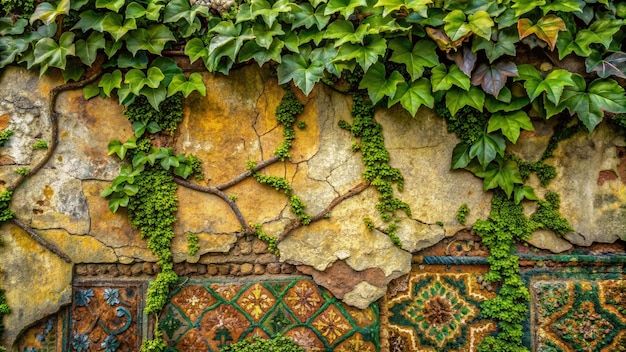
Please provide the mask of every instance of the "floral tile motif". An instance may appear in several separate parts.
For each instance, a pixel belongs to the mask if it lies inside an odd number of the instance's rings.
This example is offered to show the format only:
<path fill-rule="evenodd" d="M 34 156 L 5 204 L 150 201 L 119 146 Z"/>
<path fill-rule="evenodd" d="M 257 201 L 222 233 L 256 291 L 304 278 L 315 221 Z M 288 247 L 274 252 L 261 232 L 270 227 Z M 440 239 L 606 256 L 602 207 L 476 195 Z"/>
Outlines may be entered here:
<path fill-rule="evenodd" d="M 23 333 L 20 337 L 17 344 L 17 350 L 21 352 L 53 352 L 62 351 L 62 347 L 57 344 L 60 342 L 59 333 L 62 329 L 63 317 L 68 312 L 64 311 L 58 315 L 52 315 L 41 320 L 34 324 Z"/>
<path fill-rule="evenodd" d="M 348 307 L 308 279 L 292 278 L 232 283 L 209 280 L 194 281 L 173 292 L 170 300 L 159 319 L 159 327 L 162 331 L 170 352 L 206 351 L 217 352 L 223 346 L 254 335 L 267 338 L 280 334 L 292 338 L 308 351 L 379 351 L 379 346 L 374 342 L 379 341 L 379 325 L 378 310 L 375 304 L 364 310 Z"/>
<path fill-rule="evenodd" d="M 388 344 L 391 351 L 474 351 L 482 339 L 495 328 L 494 323 L 481 319 L 480 314 L 481 302 L 493 297 L 494 293 L 487 290 L 483 287 L 481 278 L 485 271 L 481 266 L 454 270 L 439 266 L 429 266 L 418 273 L 414 271 L 402 278 L 397 279 L 392 285 L 385 300 L 383 308 L 388 319 Z"/>
<path fill-rule="evenodd" d="M 577 279 L 566 281 L 535 280 L 531 286 L 535 298 L 532 330 L 536 330 L 535 341 L 537 351 L 586 352 L 605 352 L 618 351 L 618 347 L 626 334 L 626 322 L 624 318 L 624 300 L 626 293 L 624 280 L 600 280 L 594 281 Z"/>
<path fill-rule="evenodd" d="M 145 284 L 141 282 L 101 282 L 84 282 L 76 283 L 73 288 L 73 302 L 70 309 L 67 344 L 63 351 L 103 351 L 107 352 L 136 351 L 140 349 L 142 339 L 141 330 L 141 324 L 143 324 L 143 303 L 145 288 Z"/>

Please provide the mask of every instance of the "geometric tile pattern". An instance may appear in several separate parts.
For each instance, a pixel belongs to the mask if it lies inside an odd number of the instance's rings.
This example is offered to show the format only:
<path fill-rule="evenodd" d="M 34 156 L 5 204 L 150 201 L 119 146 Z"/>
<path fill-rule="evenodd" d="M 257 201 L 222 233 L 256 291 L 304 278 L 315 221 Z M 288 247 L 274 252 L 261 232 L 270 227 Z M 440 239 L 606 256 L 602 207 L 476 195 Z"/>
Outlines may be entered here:
<path fill-rule="evenodd" d="M 619 351 L 618 347 L 625 347 L 626 335 L 626 280 L 619 279 L 590 281 L 586 280 L 555 281 L 549 280 L 534 280 L 531 285 L 534 298 L 533 321 L 537 351 L 551 351 L 556 352 L 573 351 L 600 352 Z"/>
<path fill-rule="evenodd" d="M 495 329 L 494 323 L 481 319 L 480 310 L 481 302 L 494 297 L 494 293 L 487 289 L 481 279 L 486 269 L 483 267 L 467 266 L 453 268 L 431 265 L 413 271 L 407 275 L 395 281 L 388 292 L 384 307 L 388 319 L 389 345 L 391 351 L 474 351 L 477 344 L 489 333 Z"/>
<path fill-rule="evenodd" d="M 283 279 L 258 280 L 246 282 L 240 281 L 236 283 L 211 280 L 192 281 L 174 291 L 159 320 L 159 326 L 169 346 L 167 352 L 219 351 L 220 347 L 255 335 L 267 338 L 280 334 L 290 337 L 308 351 L 378 351 L 379 339 L 379 319 L 376 303 L 364 310 L 352 308 L 340 302 L 329 293 L 307 278 L 296 277 Z"/>
<path fill-rule="evenodd" d="M 142 335 L 145 283 L 141 282 L 119 281 L 111 282 L 100 281 L 96 282 L 78 282 L 73 285 L 73 300 L 69 313 L 69 319 L 67 333 L 68 337 L 63 351 L 97 351 L 114 352 L 139 351 L 142 340 Z"/>

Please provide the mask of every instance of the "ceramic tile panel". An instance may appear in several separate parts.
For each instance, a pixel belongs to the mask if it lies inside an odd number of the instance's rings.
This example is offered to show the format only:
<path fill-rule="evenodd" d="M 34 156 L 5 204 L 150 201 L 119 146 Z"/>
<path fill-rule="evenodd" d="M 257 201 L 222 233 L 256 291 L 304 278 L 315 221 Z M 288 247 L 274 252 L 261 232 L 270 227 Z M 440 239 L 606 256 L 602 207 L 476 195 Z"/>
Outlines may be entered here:
<path fill-rule="evenodd" d="M 379 351 L 379 327 L 378 309 L 375 304 L 364 310 L 356 309 L 343 304 L 308 278 L 296 277 L 289 278 L 247 281 L 230 281 L 204 280 L 192 281 L 172 293 L 170 302 L 165 308 L 159 320 L 159 325 L 169 346 L 168 352 L 217 351 L 226 344 L 233 343 L 254 335 L 269 338 L 280 334 L 290 337 L 309 351 Z"/>

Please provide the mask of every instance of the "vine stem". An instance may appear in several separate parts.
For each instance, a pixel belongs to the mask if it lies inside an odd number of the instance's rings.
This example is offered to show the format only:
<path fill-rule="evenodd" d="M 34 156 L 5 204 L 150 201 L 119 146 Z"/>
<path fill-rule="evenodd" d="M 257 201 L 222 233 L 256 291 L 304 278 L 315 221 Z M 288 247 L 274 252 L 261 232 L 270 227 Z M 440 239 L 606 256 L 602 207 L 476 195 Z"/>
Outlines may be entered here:
<path fill-rule="evenodd" d="M 53 244 L 47 241 L 41 237 L 29 226 L 23 223 L 14 217 L 13 219 L 9 220 L 23 230 L 33 239 L 38 243 L 44 247 L 58 256 L 66 262 L 71 263 L 72 261 L 70 257 L 59 249 Z"/>
<path fill-rule="evenodd" d="M 9 191 L 14 191 L 30 177 L 34 175 L 43 168 L 43 167 L 50 159 L 58 144 L 58 125 L 57 114 L 55 110 L 57 97 L 61 92 L 81 88 L 95 81 L 101 76 L 102 72 L 100 71 L 92 76 L 83 80 L 69 83 L 57 86 L 51 89 L 49 95 L 49 115 L 51 127 L 51 140 L 46 153 L 42 159 L 27 173 L 18 177 L 8 188 Z M 61 258 L 68 263 L 72 262 L 71 258 L 59 249 L 53 244 L 47 241 L 37 234 L 33 229 L 16 218 L 12 218 L 11 222 L 23 230 L 35 241 Z"/>
<path fill-rule="evenodd" d="M 332 210 L 332 209 L 345 200 L 358 194 L 362 192 L 370 186 L 370 182 L 362 182 L 348 191 L 348 192 L 333 199 L 325 209 L 310 218 L 310 223 L 318 221 L 325 218 Z M 302 222 L 298 220 L 288 225 L 278 237 L 276 242 L 280 242 L 294 230 L 298 228 L 304 226 Z"/>

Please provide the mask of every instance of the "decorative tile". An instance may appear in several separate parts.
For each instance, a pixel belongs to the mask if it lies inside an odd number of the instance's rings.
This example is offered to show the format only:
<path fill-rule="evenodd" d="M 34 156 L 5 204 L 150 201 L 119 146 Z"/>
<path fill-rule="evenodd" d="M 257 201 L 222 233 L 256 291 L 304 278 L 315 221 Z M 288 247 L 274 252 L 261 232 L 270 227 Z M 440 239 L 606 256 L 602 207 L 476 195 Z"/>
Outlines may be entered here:
<path fill-rule="evenodd" d="M 85 282 L 76 283 L 73 288 L 73 300 L 70 310 L 70 316 L 68 329 L 66 333 L 68 336 L 64 351 L 103 351 L 107 352 L 126 351 L 139 351 L 142 339 L 143 307 L 145 284 L 141 282 L 106 282 L 100 281 L 95 283 Z"/>
<path fill-rule="evenodd" d="M 364 310 L 346 306 L 308 279 L 297 277 L 291 278 L 232 283 L 209 280 L 194 281 L 172 293 L 170 302 L 165 308 L 159 320 L 159 325 L 169 346 L 168 352 L 206 351 L 217 352 L 224 345 L 236 342 L 254 335 L 267 338 L 280 334 L 290 337 L 309 351 L 378 351 L 379 331 L 378 309 L 375 304 Z"/>
<path fill-rule="evenodd" d="M 624 300 L 626 280 L 597 280 L 591 281 L 594 275 L 588 275 L 582 280 L 552 280 L 538 279 L 532 281 L 532 292 L 535 299 L 532 331 L 536 331 L 535 342 L 538 351 L 589 352 L 603 352 L 618 351 L 617 347 L 621 344 L 626 333 L 626 322 L 623 315 L 626 308 Z"/>
<path fill-rule="evenodd" d="M 54 352 L 61 351 L 60 345 L 58 347 L 59 337 L 59 331 L 63 331 L 59 325 L 62 321 L 56 314 L 43 319 L 34 324 L 21 335 L 17 344 L 19 352 Z"/>
<path fill-rule="evenodd" d="M 486 271 L 486 267 L 456 267 L 434 265 L 430 266 L 421 266 L 407 275 L 394 281 L 389 290 L 383 308 L 388 319 L 388 344 L 391 351 L 473 351 L 486 335 L 495 329 L 495 325 L 491 322 L 483 320 L 480 315 L 481 302 L 494 297 L 494 293 L 487 290 L 480 279 Z"/>

